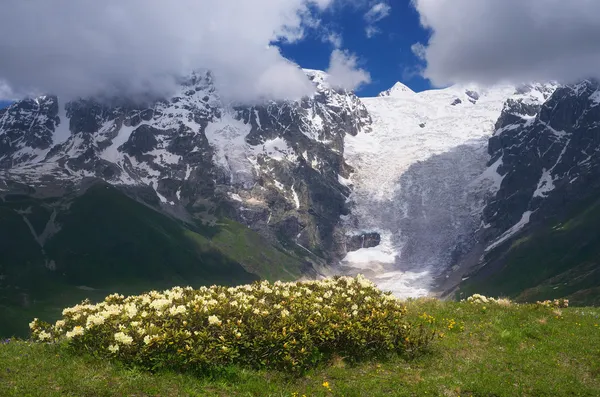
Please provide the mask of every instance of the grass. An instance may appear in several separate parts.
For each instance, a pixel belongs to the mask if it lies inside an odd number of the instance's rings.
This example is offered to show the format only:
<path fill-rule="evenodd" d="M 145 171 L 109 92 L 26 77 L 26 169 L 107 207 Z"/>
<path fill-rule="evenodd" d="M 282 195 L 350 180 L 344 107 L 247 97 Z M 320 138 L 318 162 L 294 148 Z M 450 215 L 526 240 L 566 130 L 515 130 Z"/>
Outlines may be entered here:
<path fill-rule="evenodd" d="M 219 231 L 211 238 L 211 243 L 222 252 L 243 265 L 253 273 L 258 275 L 263 279 L 271 281 L 292 281 L 301 277 L 304 271 L 305 264 L 299 258 L 274 247 L 257 233 L 245 226 L 228 219 L 221 219 Z"/>
<path fill-rule="evenodd" d="M 559 312 L 533 305 L 512 305 L 507 307 L 495 305 L 479 306 L 463 302 L 444 302 L 431 299 L 408 301 L 409 315 L 415 319 L 425 313 L 434 317 L 437 325 L 445 334 L 444 338 L 436 341 L 426 353 L 414 359 L 396 357 L 384 362 L 368 362 L 352 366 L 345 364 L 341 358 L 328 367 L 312 371 L 302 378 L 293 378 L 281 373 L 232 368 L 211 376 L 197 377 L 192 375 L 163 372 L 152 374 L 88 356 L 73 356 L 57 346 L 37 344 L 20 341 L 0 344 L 0 396 L 274 396 L 375 396 L 497 396 L 599 396 L 600 389 L 600 308 L 567 308 Z M 322 385 L 327 381 L 329 389 Z"/>

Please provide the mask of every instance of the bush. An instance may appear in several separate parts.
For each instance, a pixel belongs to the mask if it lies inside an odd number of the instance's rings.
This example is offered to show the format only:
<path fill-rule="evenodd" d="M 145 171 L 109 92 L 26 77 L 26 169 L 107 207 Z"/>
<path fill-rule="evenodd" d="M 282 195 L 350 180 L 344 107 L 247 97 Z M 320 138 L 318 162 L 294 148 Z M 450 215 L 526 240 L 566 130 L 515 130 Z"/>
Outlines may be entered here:
<path fill-rule="evenodd" d="M 126 297 L 114 293 L 96 306 L 85 301 L 79 305 L 64 310 L 62 319 L 51 326 L 36 319 L 30 324 L 33 339 L 42 342 L 65 342 L 68 346 L 78 352 L 88 352 L 105 357 L 111 357 L 150 369 L 166 368 L 203 371 L 234 364 L 238 364 L 255 368 L 275 368 L 293 372 L 300 372 L 340 356 L 350 362 L 408 352 L 412 354 L 428 345 L 437 333 L 434 329 L 410 324 L 405 320 L 406 308 L 389 293 L 383 293 L 363 276 L 291 283 L 271 283 L 264 281 L 233 288 L 214 286 L 197 289 L 176 287 L 162 292 L 153 291 L 143 295 Z"/>
<path fill-rule="evenodd" d="M 472 304 L 496 304 L 502 306 L 509 306 L 513 303 L 509 299 L 505 298 L 497 298 L 487 297 L 479 294 L 475 294 L 469 297 L 468 297 L 466 301 Z"/>

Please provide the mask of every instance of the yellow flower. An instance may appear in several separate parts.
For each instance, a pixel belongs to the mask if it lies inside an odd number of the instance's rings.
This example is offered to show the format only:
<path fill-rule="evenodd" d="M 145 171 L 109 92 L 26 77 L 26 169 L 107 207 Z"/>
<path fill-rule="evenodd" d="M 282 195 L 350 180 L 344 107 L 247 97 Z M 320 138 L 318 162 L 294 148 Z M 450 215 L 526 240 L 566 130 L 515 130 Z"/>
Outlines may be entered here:
<path fill-rule="evenodd" d="M 329 382 L 328 381 L 324 381 L 322 385 L 324 387 L 328 389 L 330 388 Z"/>

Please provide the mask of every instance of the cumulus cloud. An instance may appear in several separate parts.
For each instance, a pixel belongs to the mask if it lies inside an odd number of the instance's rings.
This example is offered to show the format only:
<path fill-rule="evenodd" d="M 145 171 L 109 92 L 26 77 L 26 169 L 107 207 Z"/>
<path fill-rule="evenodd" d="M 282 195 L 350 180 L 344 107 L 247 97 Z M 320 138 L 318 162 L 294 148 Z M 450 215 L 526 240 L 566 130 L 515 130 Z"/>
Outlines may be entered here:
<path fill-rule="evenodd" d="M 328 81 L 332 86 L 349 90 L 354 90 L 365 84 L 370 83 L 371 79 L 368 72 L 358 67 L 358 61 L 356 56 L 346 51 L 337 49 L 332 52 L 330 60 L 330 64 L 327 72 L 329 75 Z"/>
<path fill-rule="evenodd" d="M 466 81 L 474 81 L 486 84 L 504 81 L 516 82 L 557 80 L 567 82 L 590 77 L 600 77 L 600 1 L 589 0 L 413 0 L 413 4 L 420 14 L 422 25 L 431 29 L 432 35 L 422 54 L 426 62 L 425 76 L 437 85 Z"/>
<path fill-rule="evenodd" d="M 364 18 L 367 23 L 365 30 L 365 32 L 368 38 L 371 38 L 381 32 L 380 29 L 375 26 L 376 23 L 390 15 L 391 10 L 390 6 L 384 2 L 377 2 L 365 13 Z"/>
<path fill-rule="evenodd" d="M 32 92 L 52 93 L 72 97 L 101 93 L 165 93 L 172 89 L 175 77 L 199 68 L 212 69 L 221 94 L 231 100 L 246 102 L 264 98 L 280 99 L 295 98 L 311 93 L 313 87 L 298 66 L 284 58 L 276 46 L 277 42 L 293 42 L 303 38 L 306 30 L 318 25 L 318 16 L 336 0 L 254 0 L 250 1 L 228 0 L 126 0 L 27 0 L 4 0 L 0 17 L 0 78 L 8 83 L 14 95 L 23 95 Z"/>

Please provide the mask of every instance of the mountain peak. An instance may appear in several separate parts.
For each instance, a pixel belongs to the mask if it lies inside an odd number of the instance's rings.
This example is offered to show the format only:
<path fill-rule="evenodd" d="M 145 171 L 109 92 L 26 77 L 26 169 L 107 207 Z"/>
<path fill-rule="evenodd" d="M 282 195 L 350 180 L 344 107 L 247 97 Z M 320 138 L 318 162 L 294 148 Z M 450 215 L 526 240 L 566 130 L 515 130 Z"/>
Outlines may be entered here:
<path fill-rule="evenodd" d="M 382 92 L 377 96 L 382 97 L 393 97 L 400 96 L 408 94 L 414 94 L 415 92 L 407 86 L 404 84 L 400 82 L 396 82 L 391 88 L 385 91 Z"/>

